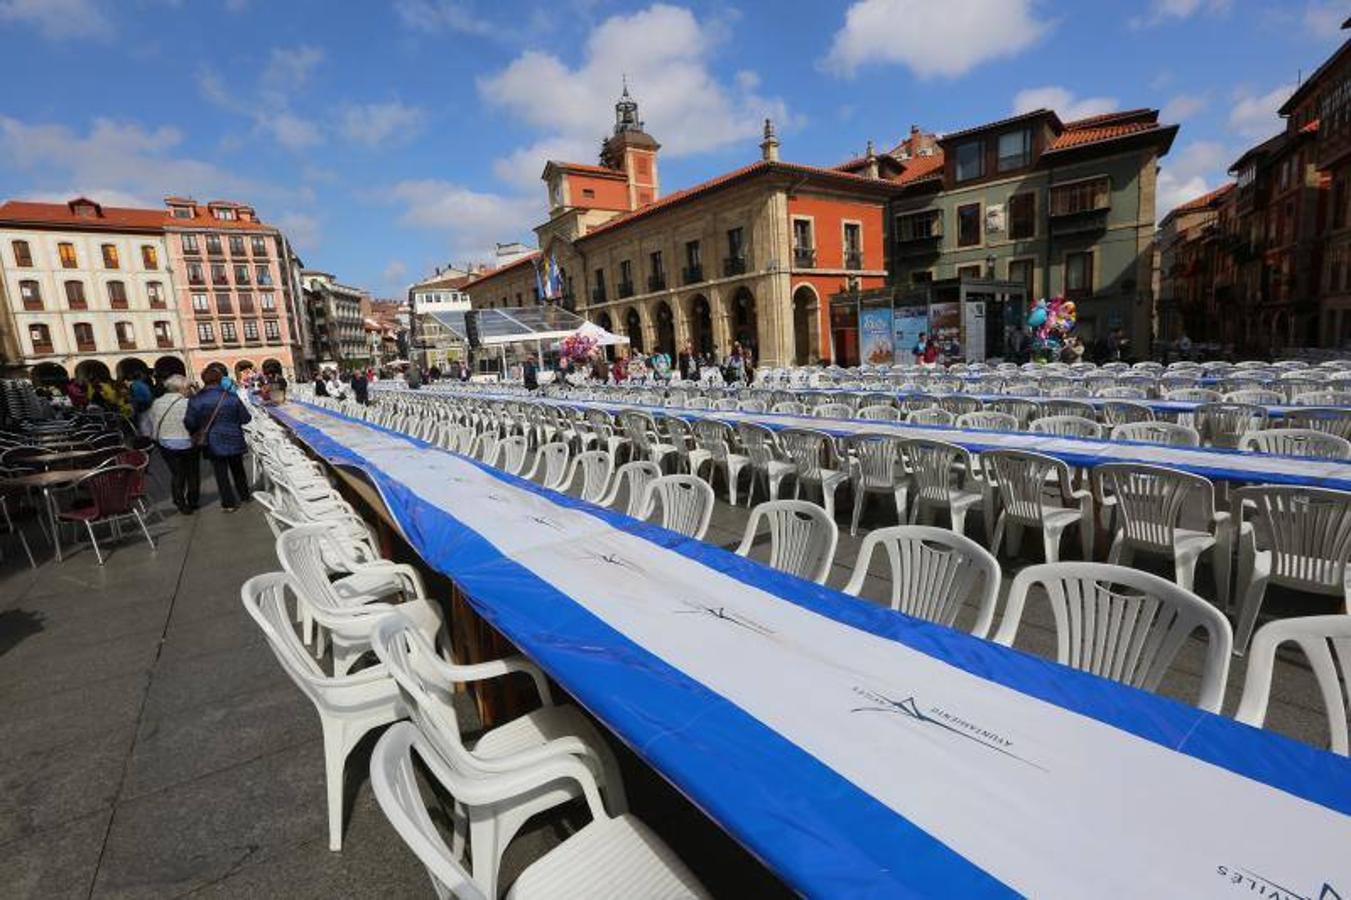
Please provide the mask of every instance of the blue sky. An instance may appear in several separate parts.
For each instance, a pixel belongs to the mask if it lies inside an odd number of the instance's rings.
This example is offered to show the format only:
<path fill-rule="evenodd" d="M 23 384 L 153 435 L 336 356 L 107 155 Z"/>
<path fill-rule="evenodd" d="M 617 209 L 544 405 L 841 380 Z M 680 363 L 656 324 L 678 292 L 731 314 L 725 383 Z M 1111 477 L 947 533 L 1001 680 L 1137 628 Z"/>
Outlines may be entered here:
<path fill-rule="evenodd" d="M 266 219 L 286 227 L 308 263 L 382 295 L 393 295 L 435 265 L 483 257 L 495 240 L 525 239 L 546 213 L 539 173 L 547 157 L 593 161 L 625 72 L 651 133 L 663 144 L 661 176 L 668 192 L 756 158 L 762 118 L 777 120 L 786 160 L 828 165 L 859 153 L 868 139 L 889 147 L 915 124 L 941 133 L 1047 104 L 1067 118 L 1114 108 L 1154 106 L 1183 127 L 1160 177 L 1160 210 L 1218 184 L 1242 149 L 1278 130 L 1274 108 L 1343 39 L 1338 27 L 1351 6 L 1315 0 L 1263 4 L 1254 0 L 895 0 L 654 3 L 560 0 L 542 4 L 510 0 L 286 0 L 0 0 L 0 58 L 5 59 L 5 90 L 0 95 L 0 197 L 63 198 L 85 192 L 109 204 L 156 203 L 169 192 L 252 202 Z"/>

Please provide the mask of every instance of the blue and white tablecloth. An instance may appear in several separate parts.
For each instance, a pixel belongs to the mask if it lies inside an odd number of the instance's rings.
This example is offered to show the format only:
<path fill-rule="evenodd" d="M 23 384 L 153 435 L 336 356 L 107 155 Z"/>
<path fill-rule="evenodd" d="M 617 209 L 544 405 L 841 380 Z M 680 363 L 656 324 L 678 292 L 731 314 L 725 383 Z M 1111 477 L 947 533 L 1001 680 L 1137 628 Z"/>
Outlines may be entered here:
<path fill-rule="evenodd" d="M 1351 896 L 1351 762 L 1319 750 L 792 578 L 719 549 L 554 492 L 399 434 L 293 402 L 273 412 L 330 462 L 362 470 L 377 486 L 409 541 L 430 565 L 454 579 L 480 613 L 692 801 L 795 889 L 808 896 L 1287 897 Z"/>

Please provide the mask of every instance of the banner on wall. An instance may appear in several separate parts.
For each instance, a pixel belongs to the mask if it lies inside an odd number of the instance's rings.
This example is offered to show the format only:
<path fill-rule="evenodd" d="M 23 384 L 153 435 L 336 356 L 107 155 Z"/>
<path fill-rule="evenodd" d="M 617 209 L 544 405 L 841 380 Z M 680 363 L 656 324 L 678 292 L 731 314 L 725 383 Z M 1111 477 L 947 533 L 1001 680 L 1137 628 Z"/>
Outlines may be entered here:
<path fill-rule="evenodd" d="M 913 349 L 920 335 L 928 331 L 929 320 L 927 306 L 912 306 L 910 307 L 897 307 L 894 311 L 894 342 L 895 354 L 900 357 L 899 362 L 909 364 L 913 362 Z"/>
<path fill-rule="evenodd" d="M 961 340 L 961 304 L 957 302 L 931 303 L 929 309 L 929 330 L 933 339 L 937 341 L 941 355 L 947 359 L 954 360 L 962 357 L 963 351 Z"/>
<path fill-rule="evenodd" d="M 884 364 L 891 364 L 894 360 L 893 332 L 891 318 L 892 312 L 889 306 L 880 308 L 863 308 L 859 315 L 860 337 L 860 359 L 862 363 L 875 365 Z"/>

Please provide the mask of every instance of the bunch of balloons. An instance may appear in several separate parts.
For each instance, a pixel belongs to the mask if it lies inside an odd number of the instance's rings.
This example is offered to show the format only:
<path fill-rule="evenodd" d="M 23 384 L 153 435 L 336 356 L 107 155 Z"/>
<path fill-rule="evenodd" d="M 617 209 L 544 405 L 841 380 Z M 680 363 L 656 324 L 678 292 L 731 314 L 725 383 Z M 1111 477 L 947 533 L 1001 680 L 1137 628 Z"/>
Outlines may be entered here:
<path fill-rule="evenodd" d="M 1074 328 L 1077 320 L 1077 310 L 1074 301 L 1058 296 L 1048 300 L 1044 298 L 1038 300 L 1028 313 L 1027 323 L 1034 337 L 1033 347 L 1044 355 L 1053 358 L 1057 355 Z"/>

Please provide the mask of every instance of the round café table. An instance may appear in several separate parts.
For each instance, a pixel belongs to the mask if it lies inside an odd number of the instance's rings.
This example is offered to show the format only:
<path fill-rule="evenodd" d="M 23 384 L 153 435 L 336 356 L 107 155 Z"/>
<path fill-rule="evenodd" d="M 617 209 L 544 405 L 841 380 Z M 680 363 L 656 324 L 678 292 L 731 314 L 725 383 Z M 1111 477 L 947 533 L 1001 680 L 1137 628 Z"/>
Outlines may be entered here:
<path fill-rule="evenodd" d="M 41 491 L 51 530 L 51 537 L 55 552 L 55 558 L 59 563 L 62 559 L 56 506 L 51 494 L 53 489 L 73 484 L 96 470 L 91 468 L 83 469 L 59 469 L 8 477 L 1 481 L 6 487 L 24 489 L 30 492 Z"/>

